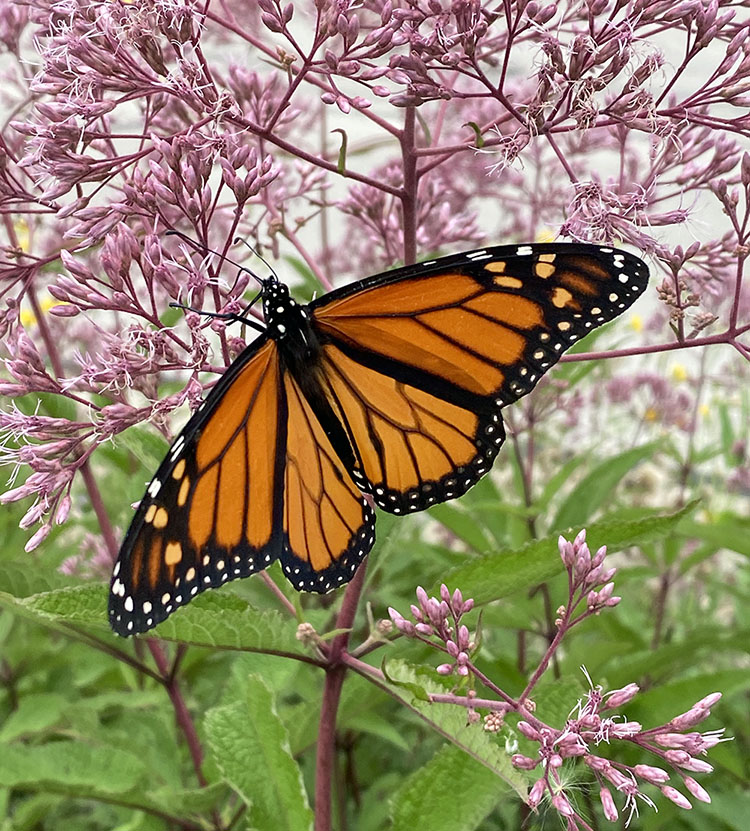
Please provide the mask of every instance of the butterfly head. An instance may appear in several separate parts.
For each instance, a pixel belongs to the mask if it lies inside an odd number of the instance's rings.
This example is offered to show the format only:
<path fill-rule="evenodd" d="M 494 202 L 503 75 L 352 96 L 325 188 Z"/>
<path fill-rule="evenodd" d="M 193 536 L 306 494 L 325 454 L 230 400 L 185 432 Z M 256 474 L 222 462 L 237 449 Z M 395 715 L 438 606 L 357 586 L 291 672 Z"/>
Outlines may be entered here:
<path fill-rule="evenodd" d="M 291 297 L 287 286 L 273 277 L 263 281 L 262 291 L 264 316 L 266 325 L 270 336 L 277 341 L 285 340 L 298 334 L 309 327 L 307 311 Z"/>

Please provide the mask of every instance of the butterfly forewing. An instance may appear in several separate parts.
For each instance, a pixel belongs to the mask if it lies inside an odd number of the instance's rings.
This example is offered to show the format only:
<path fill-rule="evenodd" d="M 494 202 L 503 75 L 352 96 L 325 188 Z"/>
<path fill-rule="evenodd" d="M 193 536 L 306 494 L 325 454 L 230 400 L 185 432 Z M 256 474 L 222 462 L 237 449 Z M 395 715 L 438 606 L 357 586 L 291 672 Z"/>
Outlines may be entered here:
<path fill-rule="evenodd" d="M 282 424 L 278 393 L 280 373 L 277 347 L 273 341 L 262 339 L 234 364 L 181 433 L 147 489 L 121 549 L 111 585 L 109 606 L 110 622 L 117 633 L 126 635 L 150 629 L 201 591 L 261 570 L 282 553 L 280 514 L 283 463 Z"/>
<path fill-rule="evenodd" d="M 488 470 L 504 438 L 500 408 L 528 393 L 567 348 L 593 328 L 617 316 L 641 294 L 647 283 L 648 271 L 639 259 L 623 252 L 590 246 L 545 244 L 492 248 L 375 277 L 333 293 L 313 303 L 313 320 L 322 340 L 327 393 L 355 449 L 354 479 L 386 510 L 396 513 L 418 510 L 463 494 Z"/>

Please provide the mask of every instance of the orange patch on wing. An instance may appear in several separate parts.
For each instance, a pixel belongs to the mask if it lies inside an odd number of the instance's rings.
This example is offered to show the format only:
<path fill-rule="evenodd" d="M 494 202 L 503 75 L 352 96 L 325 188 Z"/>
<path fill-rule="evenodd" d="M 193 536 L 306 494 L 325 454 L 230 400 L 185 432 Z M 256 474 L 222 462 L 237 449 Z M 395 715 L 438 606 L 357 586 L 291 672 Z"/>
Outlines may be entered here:
<path fill-rule="evenodd" d="M 323 324 L 331 319 L 358 316 L 368 317 L 391 314 L 407 315 L 432 307 L 459 303 L 478 291 L 478 285 L 474 279 L 457 272 L 416 278 L 410 278 L 400 282 L 392 283 L 363 290 L 344 298 L 330 302 L 323 308 L 315 311 L 315 318 Z"/>
<path fill-rule="evenodd" d="M 276 354 L 275 344 L 269 340 L 247 363 L 239 372 L 225 392 L 222 399 L 205 425 L 197 444 L 196 457 L 199 470 L 203 470 L 220 456 L 224 449 L 232 440 L 245 421 L 256 391 L 269 369 L 269 365 Z"/>
<path fill-rule="evenodd" d="M 218 466 L 214 465 L 199 478 L 196 484 L 191 502 L 188 521 L 188 529 L 193 546 L 198 549 L 207 542 L 213 529 L 216 497 L 216 490 L 218 482 Z"/>

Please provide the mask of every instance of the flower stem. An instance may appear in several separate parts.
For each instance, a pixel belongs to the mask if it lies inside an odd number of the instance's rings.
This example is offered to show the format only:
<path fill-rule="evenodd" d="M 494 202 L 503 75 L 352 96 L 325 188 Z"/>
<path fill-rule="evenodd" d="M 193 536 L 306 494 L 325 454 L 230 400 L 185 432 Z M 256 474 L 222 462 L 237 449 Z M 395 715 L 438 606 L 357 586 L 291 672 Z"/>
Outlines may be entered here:
<path fill-rule="evenodd" d="M 334 767 L 336 734 L 336 718 L 347 665 L 341 660 L 346 650 L 358 603 L 364 583 L 366 568 L 366 560 L 359 568 L 346 589 L 341 609 L 336 622 L 336 628 L 345 630 L 333 640 L 329 653 L 321 708 L 316 755 L 315 820 L 314 827 L 316 831 L 331 831 L 331 790 Z"/>

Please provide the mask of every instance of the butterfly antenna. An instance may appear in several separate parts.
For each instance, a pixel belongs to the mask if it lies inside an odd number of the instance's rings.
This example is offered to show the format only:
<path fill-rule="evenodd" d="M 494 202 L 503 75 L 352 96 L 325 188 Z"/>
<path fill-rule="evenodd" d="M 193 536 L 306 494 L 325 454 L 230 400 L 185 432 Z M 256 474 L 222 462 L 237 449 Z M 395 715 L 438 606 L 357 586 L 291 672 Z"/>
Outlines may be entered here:
<path fill-rule="evenodd" d="M 240 314 L 232 313 L 223 313 L 206 311 L 187 305 L 176 302 L 170 302 L 168 306 L 192 312 L 213 319 L 224 320 L 232 322 L 240 322 L 262 332 L 266 331 L 265 327 L 247 316 L 248 312 L 257 301 L 262 298 L 262 291 L 246 306 Z"/>
<path fill-rule="evenodd" d="M 270 272 L 275 282 L 279 282 L 279 277 L 273 268 L 264 257 L 262 257 L 259 253 L 245 238 L 239 237 L 235 237 L 233 244 L 240 242 L 247 246 L 252 253 L 266 265 Z"/>
<path fill-rule="evenodd" d="M 213 254 L 221 260 L 226 262 L 249 274 L 258 282 L 262 285 L 264 281 L 250 269 L 238 263 L 229 257 L 215 250 L 177 230 L 172 229 L 165 232 L 165 236 L 177 236 L 198 251 L 204 254 Z"/>

